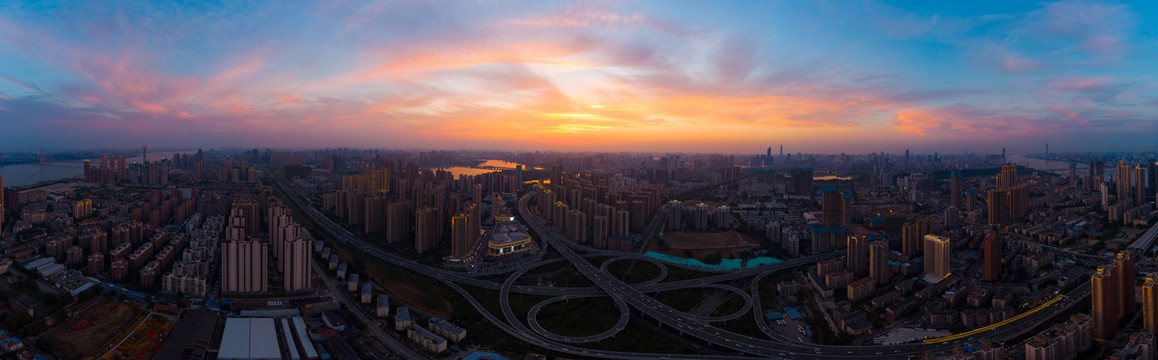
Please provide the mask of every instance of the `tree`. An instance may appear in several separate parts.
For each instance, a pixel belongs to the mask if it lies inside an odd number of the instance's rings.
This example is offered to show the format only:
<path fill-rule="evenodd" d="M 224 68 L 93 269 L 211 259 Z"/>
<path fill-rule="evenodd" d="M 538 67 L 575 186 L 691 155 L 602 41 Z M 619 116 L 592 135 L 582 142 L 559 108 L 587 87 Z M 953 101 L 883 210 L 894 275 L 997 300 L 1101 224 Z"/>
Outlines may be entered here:
<path fill-rule="evenodd" d="M 713 265 L 718 264 L 722 261 L 722 256 L 721 252 L 717 251 L 710 254 L 704 258 L 703 262 L 706 264 Z"/>

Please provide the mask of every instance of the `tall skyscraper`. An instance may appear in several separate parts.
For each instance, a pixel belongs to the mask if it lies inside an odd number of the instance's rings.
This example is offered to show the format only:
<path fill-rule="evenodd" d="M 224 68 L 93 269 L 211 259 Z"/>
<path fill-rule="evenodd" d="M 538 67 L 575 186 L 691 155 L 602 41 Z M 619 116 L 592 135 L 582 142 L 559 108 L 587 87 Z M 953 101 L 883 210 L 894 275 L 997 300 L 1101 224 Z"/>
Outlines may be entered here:
<path fill-rule="evenodd" d="M 924 256 L 925 276 L 936 279 L 942 279 L 946 277 L 950 274 L 950 256 L 951 248 L 950 240 L 947 238 L 931 234 L 925 235 L 924 242 Z"/>
<path fill-rule="evenodd" d="M 1117 291 L 1118 293 L 1115 297 L 1118 301 L 1118 312 L 1119 320 L 1134 313 L 1136 307 L 1135 290 L 1135 271 L 1133 260 L 1133 254 L 1129 252 L 1123 251 L 1117 253 L 1113 263 L 1118 273 L 1117 277 L 1118 281 Z"/>
<path fill-rule="evenodd" d="M 1158 284 L 1153 277 L 1147 277 L 1142 287 L 1142 297 L 1143 319 L 1144 329 L 1154 335 L 1158 334 L 1158 288 Z"/>
<path fill-rule="evenodd" d="M 1117 289 L 1119 282 L 1116 276 L 1117 274 L 1113 265 L 1106 265 L 1098 268 L 1097 272 L 1091 277 L 1091 313 L 1093 320 L 1093 337 L 1105 339 L 1116 333 L 1119 318 L 1118 313 L 1119 300 L 1114 298 L 1118 293 Z"/>
<path fill-rule="evenodd" d="M 228 228 L 226 230 L 226 240 L 222 244 L 222 292 L 230 294 L 254 294 L 265 293 L 268 288 L 268 276 L 267 272 L 268 260 L 268 244 L 264 241 L 247 238 L 245 214 L 241 207 L 235 206 L 231 211 Z"/>
<path fill-rule="evenodd" d="M 884 240 L 879 240 L 869 243 L 869 276 L 879 285 L 886 283 L 890 276 L 888 264 L 888 243 Z"/>
<path fill-rule="evenodd" d="M 984 281 L 989 282 L 995 282 L 999 280 L 1001 275 L 1001 260 L 1002 244 L 996 232 L 990 232 L 984 241 L 983 247 L 984 273 Z"/>
<path fill-rule="evenodd" d="M 869 273 L 868 265 L 869 259 L 867 238 L 863 236 L 852 235 L 847 238 L 847 267 L 849 271 L 859 276 L 863 276 Z"/>

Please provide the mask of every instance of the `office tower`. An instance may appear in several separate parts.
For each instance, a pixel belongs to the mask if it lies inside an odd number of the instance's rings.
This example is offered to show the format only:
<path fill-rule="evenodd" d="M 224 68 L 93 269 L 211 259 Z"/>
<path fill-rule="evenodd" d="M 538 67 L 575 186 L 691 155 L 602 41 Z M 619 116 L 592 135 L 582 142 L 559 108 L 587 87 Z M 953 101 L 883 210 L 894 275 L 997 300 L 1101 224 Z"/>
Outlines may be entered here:
<path fill-rule="evenodd" d="M 962 173 L 958 171 L 951 172 L 950 191 L 950 205 L 959 209 L 964 207 L 964 201 L 962 177 Z"/>
<path fill-rule="evenodd" d="M 1122 203 L 1130 199 L 1129 195 L 1130 191 L 1131 172 L 1132 168 L 1130 166 L 1126 165 L 1124 160 L 1121 160 L 1116 168 L 1117 171 L 1115 180 L 1116 192 L 1116 199 L 1117 203 Z"/>
<path fill-rule="evenodd" d="M 984 241 L 983 248 L 984 274 L 984 281 L 989 282 L 994 282 L 998 281 L 1001 275 L 1001 260 L 1002 244 L 996 232 L 990 232 Z"/>
<path fill-rule="evenodd" d="M 847 251 L 846 258 L 848 271 L 858 275 L 863 276 L 868 274 L 868 250 L 867 237 L 852 235 L 847 238 Z"/>
<path fill-rule="evenodd" d="M 1147 277 L 1142 287 L 1142 296 L 1143 318 L 1144 328 L 1153 335 L 1158 334 L 1158 289 L 1155 288 L 1158 284 L 1153 277 Z"/>
<path fill-rule="evenodd" d="M 1093 337 L 1103 339 L 1107 339 L 1116 333 L 1119 318 L 1118 313 L 1119 300 L 1114 298 L 1118 293 L 1117 288 L 1119 283 L 1114 265 L 1106 265 L 1098 268 L 1097 272 L 1091 277 L 1091 313 L 1093 320 Z"/>
<path fill-rule="evenodd" d="M 417 211 L 416 215 L 415 226 L 416 231 L 414 247 L 419 254 L 424 253 L 435 246 L 437 242 L 437 237 L 435 236 L 437 223 L 437 208 L 433 207 L 423 207 Z"/>
<path fill-rule="evenodd" d="M 267 272 L 268 246 L 265 242 L 247 238 L 245 213 L 241 207 L 233 206 L 229 220 L 229 225 L 226 229 L 226 238 L 222 245 L 222 262 L 221 266 L 222 276 L 222 292 L 231 294 L 264 293 L 267 288 Z"/>
<path fill-rule="evenodd" d="M 845 226 L 842 214 L 843 200 L 837 187 L 827 186 L 821 190 L 822 200 L 822 221 L 825 226 L 834 227 Z"/>
<path fill-rule="evenodd" d="M 888 264 L 888 243 L 884 240 L 879 240 L 869 243 L 869 275 L 878 285 L 886 283 L 890 276 Z"/>
<path fill-rule="evenodd" d="M 282 227 L 284 243 L 282 247 L 283 252 L 279 257 L 281 261 L 281 269 L 284 280 L 284 289 L 288 292 L 312 289 L 310 251 L 311 243 L 310 239 L 302 236 L 300 226 L 295 224 Z"/>
<path fill-rule="evenodd" d="M 402 201 L 396 201 L 389 204 L 386 211 L 387 221 L 386 229 L 387 233 L 387 243 L 397 243 L 405 240 L 409 232 L 409 216 L 407 213 L 407 204 Z"/>
<path fill-rule="evenodd" d="M 924 256 L 925 276 L 936 279 L 942 279 L 946 277 L 950 274 L 950 254 L 951 248 L 949 239 L 939 236 L 930 234 L 924 236 Z"/>
<path fill-rule="evenodd" d="M 595 215 L 593 222 L 593 247 L 600 249 L 606 249 L 607 245 L 610 228 L 609 220 L 607 216 L 599 215 Z"/>
<path fill-rule="evenodd" d="M 1120 319 L 1133 314 L 1136 306 L 1134 281 L 1135 271 L 1132 253 L 1124 251 L 1117 253 L 1113 263 L 1117 271 L 1118 286 L 1116 288 L 1118 293 L 1115 297 L 1118 301 L 1118 315 Z"/>
<path fill-rule="evenodd" d="M 1135 174 L 1134 183 L 1135 187 L 1134 191 L 1135 199 L 1135 206 L 1139 206 L 1146 203 L 1145 198 L 1145 181 L 1146 177 L 1145 174 L 1145 170 L 1140 165 L 1134 168 Z"/>
<path fill-rule="evenodd" d="M 0 233 L 2 233 L 4 228 L 5 206 L 5 199 L 4 197 L 6 192 L 4 186 L 3 175 L 0 175 Z"/>

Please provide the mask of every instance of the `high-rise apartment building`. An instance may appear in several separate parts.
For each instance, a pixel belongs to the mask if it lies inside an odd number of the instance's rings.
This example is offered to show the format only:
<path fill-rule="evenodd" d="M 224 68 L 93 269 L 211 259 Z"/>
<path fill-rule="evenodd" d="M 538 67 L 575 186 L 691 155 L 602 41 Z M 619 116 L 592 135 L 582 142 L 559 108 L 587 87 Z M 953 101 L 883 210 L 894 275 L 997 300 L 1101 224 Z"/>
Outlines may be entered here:
<path fill-rule="evenodd" d="M 282 228 L 284 245 L 282 246 L 281 269 L 284 281 L 284 289 L 289 292 L 308 290 L 312 288 L 311 279 L 311 267 L 310 258 L 311 242 L 309 238 L 303 236 L 301 225 L 291 224 Z"/>
<path fill-rule="evenodd" d="M 1146 197 L 1145 187 L 1146 183 L 1145 169 L 1140 166 L 1136 166 L 1134 170 L 1135 175 L 1134 180 L 1134 190 L 1135 206 L 1139 206 L 1146 203 L 1145 199 Z"/>
<path fill-rule="evenodd" d="M 1105 166 L 1104 162 L 1100 161 L 1091 161 L 1088 166 L 1089 176 L 1089 189 L 1094 191 L 1098 191 L 1098 185 L 1104 182 L 1104 174 Z"/>
<path fill-rule="evenodd" d="M 1152 277 L 1147 277 L 1142 287 L 1142 297 L 1143 319 L 1144 328 L 1152 334 L 1158 334 L 1158 282 Z"/>
<path fill-rule="evenodd" d="M 1131 199 L 1129 195 L 1130 193 L 1130 188 L 1132 177 L 1132 168 L 1128 165 L 1126 165 L 1124 160 L 1120 160 L 1116 169 L 1117 171 L 1115 180 L 1117 201 L 1119 204 Z"/>
<path fill-rule="evenodd" d="M 868 266 L 869 259 L 867 239 L 865 236 L 852 235 L 847 237 L 847 251 L 846 255 L 848 271 L 860 276 L 867 275 L 869 271 Z"/>
<path fill-rule="evenodd" d="M 437 208 L 433 207 L 423 207 L 417 211 L 415 225 L 416 232 L 414 245 L 417 252 L 420 254 L 424 253 L 435 246 L 437 242 L 436 232 L 437 220 Z"/>
<path fill-rule="evenodd" d="M 1002 243 L 996 232 L 990 232 L 985 239 L 983 245 L 984 277 L 984 281 L 989 282 L 995 282 L 999 280 L 1001 275 L 1001 263 Z"/>
<path fill-rule="evenodd" d="M 230 294 L 249 294 L 264 293 L 268 287 L 267 261 L 268 257 L 268 244 L 264 241 L 255 240 L 247 237 L 246 221 L 244 209 L 239 206 L 233 206 L 229 220 L 229 225 L 226 229 L 226 238 L 222 245 L 222 262 L 221 266 L 222 276 L 222 292 Z"/>
<path fill-rule="evenodd" d="M 822 207 L 822 221 L 825 226 L 834 227 L 844 226 L 844 219 L 842 214 L 843 200 L 838 188 L 833 186 L 827 186 L 821 189 Z"/>
<path fill-rule="evenodd" d="M 451 258 L 458 259 L 464 259 L 469 257 L 474 253 L 477 243 L 479 229 L 478 208 L 477 204 L 471 204 L 467 209 L 452 218 L 452 247 Z"/>
<path fill-rule="evenodd" d="M 924 241 L 924 257 L 925 275 L 930 278 L 937 279 L 942 279 L 946 277 L 950 274 L 950 258 L 951 248 L 950 240 L 947 238 L 930 234 L 925 236 Z"/>
<path fill-rule="evenodd" d="M 1113 263 L 1119 273 L 1117 277 L 1118 281 L 1117 294 L 1115 297 L 1118 301 L 1119 319 L 1134 314 L 1136 306 L 1135 291 L 1135 270 L 1133 258 L 1133 254 L 1127 251 L 1117 252 Z"/>
<path fill-rule="evenodd" d="M 397 243 L 405 240 L 409 233 L 409 224 L 408 205 L 402 201 L 396 201 L 389 204 L 386 211 L 387 221 L 386 227 L 387 237 L 386 239 L 388 243 Z"/>
<path fill-rule="evenodd" d="M 886 283 L 890 276 L 890 272 L 888 264 L 888 243 L 884 240 L 878 240 L 869 243 L 869 277 L 873 278 L 876 284 L 880 285 Z"/>
<path fill-rule="evenodd" d="M 595 215 L 593 222 L 593 247 L 600 249 L 606 249 L 610 228 L 609 220 L 607 216 L 599 215 Z"/>
<path fill-rule="evenodd" d="M 1115 298 L 1119 292 L 1117 288 L 1120 283 L 1116 269 L 1113 265 L 1106 265 L 1098 268 L 1097 272 L 1091 277 L 1091 315 L 1093 319 L 1093 337 L 1103 339 L 1108 338 L 1116 333 L 1118 328 L 1119 310 L 1118 311 L 1119 300 Z"/>

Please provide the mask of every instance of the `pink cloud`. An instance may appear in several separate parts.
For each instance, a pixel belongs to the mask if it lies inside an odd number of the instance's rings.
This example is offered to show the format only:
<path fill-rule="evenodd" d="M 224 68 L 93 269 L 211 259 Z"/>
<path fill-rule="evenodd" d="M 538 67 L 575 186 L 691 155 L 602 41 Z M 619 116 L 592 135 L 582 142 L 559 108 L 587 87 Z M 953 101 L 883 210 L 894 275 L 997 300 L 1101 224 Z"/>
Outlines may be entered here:
<path fill-rule="evenodd" d="M 1109 83 L 1113 79 L 1104 75 L 1099 77 L 1066 77 L 1055 79 L 1050 82 L 1052 87 L 1056 89 L 1070 91 L 1081 91 L 1101 87 Z"/>

